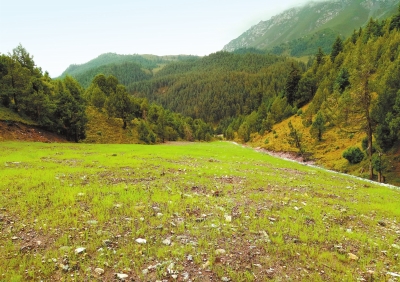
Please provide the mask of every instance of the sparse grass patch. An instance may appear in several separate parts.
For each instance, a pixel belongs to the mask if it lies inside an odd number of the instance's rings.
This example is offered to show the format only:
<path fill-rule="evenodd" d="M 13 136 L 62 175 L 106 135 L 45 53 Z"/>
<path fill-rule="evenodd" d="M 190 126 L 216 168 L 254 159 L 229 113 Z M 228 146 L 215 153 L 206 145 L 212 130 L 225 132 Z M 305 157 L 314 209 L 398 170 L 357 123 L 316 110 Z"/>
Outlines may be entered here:
<path fill-rule="evenodd" d="M 158 279 L 190 279 L 200 281 L 219 281 L 223 278 L 239 281 L 291 280 L 296 281 L 335 281 L 368 279 L 371 269 L 375 280 L 385 280 L 389 272 L 400 273 L 398 262 L 400 239 L 400 191 L 307 166 L 274 158 L 227 142 L 201 143 L 185 143 L 153 146 L 133 145 L 54 144 L 5 142 L 1 144 L 0 167 L 0 281 L 63 281 L 114 280 L 114 273 L 123 273 L 137 281 L 154 281 Z M 105 271 L 98 275 L 96 267 Z M 86 248 L 77 254 L 79 247 Z"/>

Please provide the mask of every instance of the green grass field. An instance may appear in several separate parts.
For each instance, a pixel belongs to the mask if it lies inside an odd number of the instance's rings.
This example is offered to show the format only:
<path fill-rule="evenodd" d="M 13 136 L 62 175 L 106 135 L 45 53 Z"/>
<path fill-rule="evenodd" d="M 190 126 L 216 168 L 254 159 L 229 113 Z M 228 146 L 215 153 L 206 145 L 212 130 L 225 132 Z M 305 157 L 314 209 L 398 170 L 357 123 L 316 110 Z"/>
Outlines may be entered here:
<path fill-rule="evenodd" d="M 198 143 L 180 143 L 153 146 L 129 145 L 55 144 L 4 142 L 0 144 L 0 281 L 112 281 L 117 280 L 142 281 L 386 281 L 400 277 L 400 191 L 316 168 L 274 158 L 228 142 Z"/>

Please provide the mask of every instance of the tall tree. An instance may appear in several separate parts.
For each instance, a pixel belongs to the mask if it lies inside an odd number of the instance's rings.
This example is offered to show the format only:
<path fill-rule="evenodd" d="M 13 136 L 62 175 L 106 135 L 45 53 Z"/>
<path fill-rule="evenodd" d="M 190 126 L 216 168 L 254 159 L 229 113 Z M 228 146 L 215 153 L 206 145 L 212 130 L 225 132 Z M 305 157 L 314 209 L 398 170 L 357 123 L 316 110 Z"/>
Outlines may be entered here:
<path fill-rule="evenodd" d="M 123 129 L 126 129 L 127 123 L 130 119 L 132 112 L 132 101 L 126 89 L 123 85 L 118 85 L 115 93 L 111 94 L 108 98 L 105 105 L 106 109 L 108 113 L 111 117 L 121 118 L 123 122 Z"/>
<path fill-rule="evenodd" d="M 285 91 L 288 103 L 293 106 L 295 101 L 296 101 L 298 88 L 300 79 L 301 79 L 301 74 L 299 68 L 293 63 L 292 63 L 290 68 L 290 72 L 286 82 Z"/>
<path fill-rule="evenodd" d="M 343 42 L 340 36 L 337 36 L 337 37 L 332 47 L 331 55 L 330 55 L 332 63 L 333 62 L 334 62 L 336 57 L 337 57 L 339 53 L 343 51 Z"/>
<path fill-rule="evenodd" d="M 326 129 L 325 124 L 325 120 L 321 112 L 322 111 L 319 111 L 316 116 L 315 120 L 312 124 L 310 131 L 311 135 L 319 141 L 322 141 L 322 136 Z"/>
<path fill-rule="evenodd" d="M 371 113 L 375 102 L 375 98 L 370 88 L 370 81 L 371 77 L 374 72 L 374 67 L 370 59 L 371 51 L 368 47 L 363 48 L 359 47 L 355 58 L 356 68 L 352 78 L 352 83 L 356 86 L 351 94 L 353 100 L 354 112 L 361 117 L 360 124 L 367 136 L 368 144 L 367 150 L 369 163 L 369 175 L 370 179 L 373 179 L 373 169 L 372 162 L 373 146 L 372 142 L 373 140 L 374 124 Z"/>

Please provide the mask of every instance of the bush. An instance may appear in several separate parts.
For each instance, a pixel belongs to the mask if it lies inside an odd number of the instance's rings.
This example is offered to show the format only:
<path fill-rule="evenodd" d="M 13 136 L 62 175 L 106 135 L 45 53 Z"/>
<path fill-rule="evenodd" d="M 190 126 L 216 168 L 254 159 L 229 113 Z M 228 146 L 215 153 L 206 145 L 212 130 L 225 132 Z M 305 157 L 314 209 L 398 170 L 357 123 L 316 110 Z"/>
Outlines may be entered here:
<path fill-rule="evenodd" d="M 364 154 L 359 147 L 351 147 L 344 151 L 342 156 L 350 162 L 348 163 L 355 164 L 360 163 L 363 159 L 364 158 Z"/>

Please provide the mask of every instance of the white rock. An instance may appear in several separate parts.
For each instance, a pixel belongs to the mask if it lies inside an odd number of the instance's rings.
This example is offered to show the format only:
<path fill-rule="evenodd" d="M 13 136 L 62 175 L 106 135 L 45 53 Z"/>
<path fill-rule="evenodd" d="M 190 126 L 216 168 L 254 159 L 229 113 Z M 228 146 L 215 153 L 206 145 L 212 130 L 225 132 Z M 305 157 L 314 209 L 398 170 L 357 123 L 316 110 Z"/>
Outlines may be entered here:
<path fill-rule="evenodd" d="M 164 240 L 161 242 L 165 245 L 170 246 L 171 244 L 171 240 L 168 238 Z"/>
<path fill-rule="evenodd" d="M 391 248 L 400 249 L 400 246 L 396 244 L 392 244 L 391 246 L 393 247 Z"/>
<path fill-rule="evenodd" d="M 146 239 L 139 238 L 135 240 L 138 244 L 146 244 L 147 243 Z"/>
<path fill-rule="evenodd" d="M 226 253 L 227 252 L 223 249 L 218 249 L 216 250 L 215 251 L 215 255 L 221 255 Z"/>
<path fill-rule="evenodd" d="M 81 254 L 86 252 L 86 248 L 82 247 L 79 247 L 75 249 L 75 253 L 77 254 Z"/>
<path fill-rule="evenodd" d="M 100 275 L 104 274 L 105 270 L 104 272 L 104 269 L 100 268 L 95 268 L 94 272 L 98 275 Z"/>
<path fill-rule="evenodd" d="M 225 215 L 225 221 L 228 222 L 232 222 L 232 216 L 228 215 Z"/>
<path fill-rule="evenodd" d="M 387 274 L 393 277 L 400 277 L 400 274 L 392 272 L 387 272 Z"/>
<path fill-rule="evenodd" d="M 116 276 L 118 279 L 123 280 L 124 280 L 128 278 L 128 275 L 127 274 L 117 273 Z"/>

